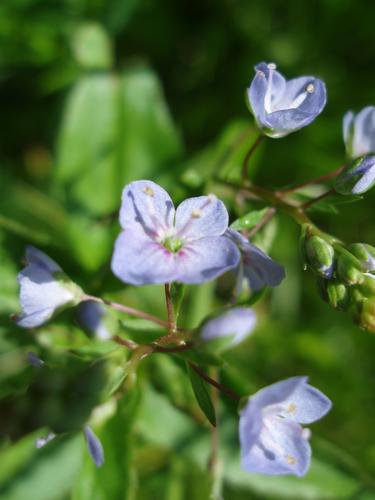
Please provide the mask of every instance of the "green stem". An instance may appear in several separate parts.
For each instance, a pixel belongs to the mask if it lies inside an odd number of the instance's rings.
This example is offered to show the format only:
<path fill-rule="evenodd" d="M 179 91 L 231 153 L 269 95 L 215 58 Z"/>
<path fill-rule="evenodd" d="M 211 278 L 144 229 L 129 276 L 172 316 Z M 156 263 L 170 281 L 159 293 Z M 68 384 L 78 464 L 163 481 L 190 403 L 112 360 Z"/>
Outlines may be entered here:
<path fill-rule="evenodd" d="M 311 185 L 320 184 L 326 181 L 336 177 L 342 172 L 346 165 L 344 163 L 344 165 L 329 173 L 321 176 L 315 179 L 298 184 L 290 188 L 283 189 L 279 191 L 280 195 L 284 196 L 290 193 L 292 193 L 309 186 Z"/>
<path fill-rule="evenodd" d="M 243 182 L 246 182 L 248 178 L 248 167 L 250 159 L 257 148 L 265 138 L 266 136 L 261 133 L 259 135 L 247 153 L 245 157 L 243 162 L 242 173 L 242 178 Z"/>
<path fill-rule="evenodd" d="M 165 294 L 167 311 L 169 335 L 173 335 L 176 331 L 176 323 L 174 315 L 173 305 L 171 297 L 171 285 L 172 284 L 169 283 L 165 284 Z"/>

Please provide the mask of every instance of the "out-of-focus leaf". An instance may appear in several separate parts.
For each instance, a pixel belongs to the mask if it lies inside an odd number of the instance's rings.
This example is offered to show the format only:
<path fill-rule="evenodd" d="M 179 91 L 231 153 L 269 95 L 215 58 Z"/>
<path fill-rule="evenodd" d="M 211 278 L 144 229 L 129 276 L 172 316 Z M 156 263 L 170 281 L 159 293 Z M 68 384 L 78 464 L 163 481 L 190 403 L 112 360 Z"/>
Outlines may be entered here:
<path fill-rule="evenodd" d="M 255 210 L 241 217 L 233 222 L 230 227 L 234 230 L 241 231 L 239 230 L 251 229 L 255 226 L 261 221 L 268 209 L 265 208 L 261 210 Z"/>
<path fill-rule="evenodd" d="M 88 22 L 79 26 L 79 27 L 73 38 L 73 51 L 76 59 L 84 68 L 93 69 L 109 69 L 112 64 L 112 49 L 110 40 L 103 28 L 98 23 Z"/>
<path fill-rule="evenodd" d="M 214 407 L 205 382 L 202 379 L 194 370 L 188 362 L 187 366 L 188 372 L 192 387 L 194 393 L 199 406 L 211 424 L 211 425 L 216 426 L 216 415 Z"/>
<path fill-rule="evenodd" d="M 14 445 L 0 452 L 1 469 L 0 476 L 0 497 L 5 500 L 48 500 L 62 498 L 67 494 L 72 486 L 81 466 L 82 456 L 83 437 L 79 434 L 62 438 L 57 438 L 41 449 L 35 449 L 35 439 L 40 437 L 43 429 L 24 438 Z"/>

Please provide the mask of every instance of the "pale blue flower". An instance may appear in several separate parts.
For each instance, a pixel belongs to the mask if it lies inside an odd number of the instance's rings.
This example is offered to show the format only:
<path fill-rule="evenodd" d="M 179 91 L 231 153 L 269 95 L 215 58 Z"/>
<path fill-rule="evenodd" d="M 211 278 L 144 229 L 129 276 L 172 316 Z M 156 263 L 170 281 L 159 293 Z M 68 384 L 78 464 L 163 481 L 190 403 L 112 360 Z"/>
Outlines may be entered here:
<path fill-rule="evenodd" d="M 101 467 L 104 463 L 104 452 L 103 447 L 99 439 L 89 426 L 86 425 L 83 430 L 86 440 L 89 453 L 94 462 L 97 467 Z"/>
<path fill-rule="evenodd" d="M 26 267 L 18 274 L 17 279 L 20 285 L 20 302 L 22 310 L 21 314 L 14 316 L 18 325 L 27 328 L 32 328 L 40 325 L 47 321 L 55 313 L 67 307 L 78 304 L 83 299 L 83 293 L 81 289 L 68 278 L 57 263 L 41 251 L 31 246 L 27 246 L 25 255 Z"/>
<path fill-rule="evenodd" d="M 335 190 L 339 193 L 345 195 L 359 195 L 365 193 L 375 185 L 375 155 L 369 155 L 369 156 L 365 156 L 358 159 L 346 167 L 337 178 L 335 184 Z"/>
<path fill-rule="evenodd" d="M 134 285 L 161 284 L 176 281 L 193 284 L 211 280 L 237 265 L 239 261 L 239 252 L 235 244 L 223 236 L 228 226 L 228 214 L 224 204 L 213 195 L 191 198 L 184 201 L 175 209 L 172 201 L 167 192 L 152 181 L 143 180 L 133 182 L 124 188 L 120 216 L 120 223 L 123 229 L 116 242 L 112 262 L 112 269 L 115 275 L 123 281 Z"/>
<path fill-rule="evenodd" d="M 267 64 L 263 62 L 255 66 L 256 74 L 247 92 L 248 101 L 252 112 L 260 129 L 268 136 L 274 138 L 283 137 L 310 124 L 321 113 L 326 103 L 326 90 L 324 82 L 312 76 L 304 76 L 287 81 L 276 69 L 276 65 L 272 63 Z"/>
<path fill-rule="evenodd" d="M 352 111 L 348 111 L 344 116 L 343 121 L 343 133 L 344 141 L 347 153 L 350 158 L 355 159 L 371 153 L 375 153 L 375 106 L 367 106 L 356 115 Z"/>
<path fill-rule="evenodd" d="M 317 389 L 307 384 L 307 377 L 295 377 L 274 384 L 264 388 L 248 399 L 247 403 L 240 413 L 239 433 L 241 448 L 241 464 L 243 469 L 249 472 L 269 475 L 292 474 L 299 476 L 305 475 L 309 467 L 311 458 L 311 449 L 308 441 L 309 431 L 299 424 L 309 424 L 323 417 L 331 409 L 331 401 Z"/>
<path fill-rule="evenodd" d="M 241 257 L 237 270 L 237 284 L 236 288 L 237 294 L 241 292 L 243 280 L 247 280 L 249 286 L 252 290 L 256 291 L 266 286 L 274 287 L 279 285 L 285 276 L 284 268 L 269 257 L 269 256 L 256 246 L 252 244 L 240 233 L 229 228 L 226 232 L 226 236 L 236 243 L 241 253 Z"/>
<path fill-rule="evenodd" d="M 236 307 L 230 309 L 207 321 L 203 325 L 200 331 L 200 337 L 203 341 L 207 342 L 218 339 L 228 338 L 230 347 L 234 346 L 240 343 L 251 334 L 256 324 L 256 314 L 252 309 L 243 307 Z"/>

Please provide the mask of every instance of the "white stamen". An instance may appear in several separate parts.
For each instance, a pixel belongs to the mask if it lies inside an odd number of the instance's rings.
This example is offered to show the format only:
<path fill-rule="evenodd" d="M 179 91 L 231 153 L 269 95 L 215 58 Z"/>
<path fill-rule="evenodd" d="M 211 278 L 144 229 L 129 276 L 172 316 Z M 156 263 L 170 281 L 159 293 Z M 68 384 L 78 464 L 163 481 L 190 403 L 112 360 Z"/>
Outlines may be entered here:
<path fill-rule="evenodd" d="M 306 91 L 309 93 L 313 93 L 315 91 L 315 87 L 313 83 L 309 83 L 306 87 Z"/>
<path fill-rule="evenodd" d="M 269 63 L 267 66 L 269 70 L 276 70 L 277 67 L 275 63 Z"/>
<path fill-rule="evenodd" d="M 296 96 L 296 97 L 288 107 L 290 109 L 295 109 L 297 108 L 303 103 L 307 96 L 307 92 L 303 92 Z"/>

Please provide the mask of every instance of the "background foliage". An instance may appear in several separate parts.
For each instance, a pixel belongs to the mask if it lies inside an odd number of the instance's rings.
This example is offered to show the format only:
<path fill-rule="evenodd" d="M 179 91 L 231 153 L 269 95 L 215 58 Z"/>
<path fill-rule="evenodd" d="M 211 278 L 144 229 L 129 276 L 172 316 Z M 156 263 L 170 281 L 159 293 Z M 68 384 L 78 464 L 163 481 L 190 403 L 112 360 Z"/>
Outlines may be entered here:
<path fill-rule="evenodd" d="M 125 359 L 112 345 L 88 340 L 69 311 L 36 332 L 21 331 L 8 318 L 18 307 L 16 277 L 25 245 L 31 243 L 45 250 L 88 292 L 104 295 L 159 315 L 166 315 L 160 287 L 125 288 L 110 274 L 109 265 L 114 239 L 118 231 L 117 214 L 122 186 L 132 179 L 149 177 L 171 189 L 175 200 L 213 189 L 225 199 L 234 217 L 238 216 L 227 192 L 209 181 L 228 147 L 253 122 L 244 102 L 244 91 L 253 76 L 253 65 L 261 60 L 275 61 L 285 75 L 314 74 L 326 81 L 329 101 L 324 113 L 312 125 L 281 140 L 266 140 L 251 167 L 257 182 L 273 188 L 307 180 L 337 168 L 345 159 L 340 126 L 344 112 L 374 103 L 374 4 L 362 0 L 267 1 L 77 0 L 11 0 L 0 4 L 0 100 L 2 113 L 0 199 L 0 497 L 7 500 L 94 499 L 207 499 L 212 486 L 207 467 L 211 435 L 188 385 L 183 363 L 158 353 L 142 364 L 136 385 L 114 404 L 113 399 L 94 414 L 95 427 L 105 447 L 106 464 L 97 471 L 87 455 L 80 429 L 94 407 L 107 399 L 116 369 Z M 249 498 L 375 499 L 375 446 L 373 438 L 375 338 L 352 325 L 346 315 L 332 310 L 318 298 L 313 277 L 302 271 L 298 247 L 299 227 L 282 215 L 259 236 L 273 257 L 285 265 L 288 279 L 257 305 L 259 321 L 255 336 L 226 355 L 235 368 L 224 370 L 223 379 L 244 394 L 291 375 L 304 374 L 334 401 L 333 411 L 313 428 L 314 463 L 306 478 L 269 478 L 241 473 L 238 463 L 237 417 L 232 404 L 222 397 L 220 458 L 223 462 L 224 497 L 233 500 Z M 348 241 L 365 241 L 374 245 L 374 193 L 355 205 L 341 205 L 339 214 L 316 213 L 313 218 L 326 230 Z M 227 283 L 222 279 L 217 286 L 190 287 L 180 322 L 195 327 L 203 316 L 226 301 Z M 46 433 L 48 425 L 69 432 L 40 451 L 34 448 L 35 438 Z M 26 353 L 32 349 L 48 362 L 47 372 L 37 373 L 27 364 Z M 230 174 L 239 166 L 244 150 L 225 159 L 223 168 Z M 121 325 L 129 335 L 145 328 L 129 320 Z"/>

